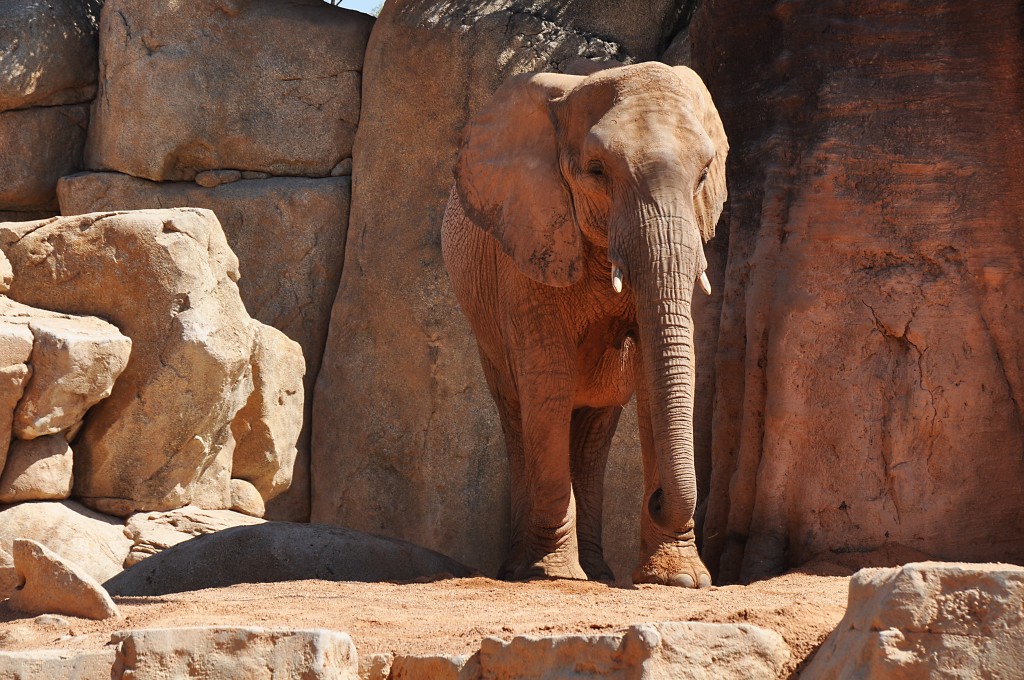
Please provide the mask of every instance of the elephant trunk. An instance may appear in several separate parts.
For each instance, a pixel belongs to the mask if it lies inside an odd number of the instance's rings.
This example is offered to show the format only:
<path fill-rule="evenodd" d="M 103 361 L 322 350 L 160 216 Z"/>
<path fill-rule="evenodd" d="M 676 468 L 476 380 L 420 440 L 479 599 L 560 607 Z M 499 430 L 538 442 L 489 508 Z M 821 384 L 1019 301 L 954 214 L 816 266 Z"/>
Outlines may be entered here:
<path fill-rule="evenodd" d="M 635 377 L 647 394 L 660 486 L 647 501 L 651 519 L 666 533 L 676 536 L 690 532 L 696 504 L 697 488 L 694 463 L 693 420 L 695 372 L 691 302 L 695 280 L 702 273 L 703 253 L 694 221 L 684 219 L 680 229 L 679 218 L 662 218 L 659 223 L 640 230 L 646 235 L 642 259 L 648 260 L 635 278 L 642 373 Z"/>

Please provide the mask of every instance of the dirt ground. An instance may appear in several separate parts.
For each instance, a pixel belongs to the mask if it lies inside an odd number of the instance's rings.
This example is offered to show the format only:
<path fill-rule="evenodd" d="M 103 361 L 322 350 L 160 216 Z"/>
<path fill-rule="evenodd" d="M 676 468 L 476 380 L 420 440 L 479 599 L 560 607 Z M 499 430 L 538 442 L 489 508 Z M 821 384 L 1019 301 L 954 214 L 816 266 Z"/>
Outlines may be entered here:
<path fill-rule="evenodd" d="M 304 581 L 267 584 L 248 584 L 155 597 L 115 597 L 124 618 L 102 622 L 68 618 L 65 623 L 21 618 L 0 604 L 0 649 L 21 650 L 41 647 L 98 649 L 108 642 L 113 631 L 128 628 L 222 625 L 305 628 L 317 626 L 350 633 L 361 656 L 384 651 L 399 654 L 461 654 L 475 651 L 483 637 L 509 638 L 523 634 L 552 635 L 576 632 L 592 634 L 619 630 L 633 623 L 667 621 L 746 622 L 778 631 L 792 648 L 791 671 L 817 647 L 838 622 L 845 611 L 848 577 L 792 573 L 748 586 L 727 586 L 698 591 L 659 586 L 613 587 L 591 582 L 563 581 L 508 583 L 480 577 L 405 584 Z"/>

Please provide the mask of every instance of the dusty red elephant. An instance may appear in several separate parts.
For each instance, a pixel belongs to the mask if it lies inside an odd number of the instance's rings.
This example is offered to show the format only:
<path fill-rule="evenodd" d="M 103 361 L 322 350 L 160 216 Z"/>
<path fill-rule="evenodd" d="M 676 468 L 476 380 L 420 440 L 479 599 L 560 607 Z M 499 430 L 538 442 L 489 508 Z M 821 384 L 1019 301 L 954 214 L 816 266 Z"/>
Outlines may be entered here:
<path fill-rule="evenodd" d="M 443 254 L 458 299 L 475 333 L 483 368 L 501 418 L 511 473 L 512 527 L 510 551 L 500 574 L 505 578 L 554 577 L 612 579 L 601 545 L 603 478 L 611 439 L 623 406 L 636 388 L 647 501 L 641 515 L 641 556 L 633 580 L 704 588 L 711 579 L 696 550 L 693 527 L 696 493 L 693 453 L 694 346 L 690 303 L 696 281 L 709 291 L 703 245 L 712 236 L 726 197 L 725 165 L 728 143 L 717 112 L 702 81 L 691 69 L 652 62 L 600 71 L 592 75 L 526 74 L 510 78 L 466 127 L 443 226 Z"/>

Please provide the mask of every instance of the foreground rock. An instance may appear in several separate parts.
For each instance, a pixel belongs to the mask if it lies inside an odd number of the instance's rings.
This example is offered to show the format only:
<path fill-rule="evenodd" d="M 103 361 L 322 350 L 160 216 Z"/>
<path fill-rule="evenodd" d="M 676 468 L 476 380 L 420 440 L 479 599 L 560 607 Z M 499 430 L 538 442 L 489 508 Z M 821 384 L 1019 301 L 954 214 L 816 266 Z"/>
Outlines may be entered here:
<path fill-rule="evenodd" d="M 64 436 L 58 434 L 38 438 L 30 441 L 16 440 L 12 442 L 0 480 L 0 505 L 37 500 L 63 500 L 70 496 L 73 480 L 73 453 Z"/>
<path fill-rule="evenodd" d="M 257 628 L 197 627 L 190 628 L 146 629 L 115 633 L 111 641 L 117 645 L 116 660 L 109 676 L 112 680 L 136 678 L 251 678 L 302 678 L 306 680 L 356 680 L 358 676 L 358 659 L 355 646 L 347 634 L 323 629 L 299 630 L 277 630 Z"/>
<path fill-rule="evenodd" d="M 49 107 L 90 101 L 95 94 L 97 78 L 97 24 L 102 0 L 6 0 L 0 13 L 0 44 L 5 48 L 0 54 L 0 111 L 30 107 Z"/>
<path fill-rule="evenodd" d="M 39 649 L 28 651 L 0 651 L 0 678 L 9 678 L 19 680 L 53 680 L 62 679 L 85 680 L 107 680 L 110 676 L 110 671 L 115 659 L 115 649 L 107 649 L 89 652 L 51 649 Z"/>
<path fill-rule="evenodd" d="M 83 173 L 60 180 L 58 194 L 63 214 L 80 214 L 99 211 L 191 206 L 210 209 L 217 215 L 228 241 L 239 260 L 239 292 L 250 316 L 281 331 L 300 344 L 306 360 L 304 422 L 299 438 L 289 489 L 280 491 L 285 479 L 269 480 L 275 494 L 268 507 L 268 516 L 280 520 L 305 521 L 309 516 L 309 448 L 312 390 L 320 365 L 344 256 L 351 178 L 279 178 L 240 181 L 210 189 L 184 182 L 153 182 L 116 173 Z M 283 466 L 276 474 L 287 474 Z"/>
<path fill-rule="evenodd" d="M 226 5 L 217 0 L 204 0 L 177 5 L 156 5 L 146 0 L 107 0 L 101 19 L 100 93 L 86 151 L 88 168 L 113 170 L 154 180 L 192 180 L 199 171 L 226 169 L 264 172 L 276 175 L 328 176 L 337 164 L 350 155 L 360 108 L 360 74 L 366 42 L 373 20 L 365 14 L 344 10 L 316 0 L 282 3 L 271 0 L 244 0 Z"/>
<path fill-rule="evenodd" d="M 124 562 L 125 567 L 131 567 L 144 559 L 173 546 L 199 536 L 238 526 L 245 526 L 263 523 L 262 519 L 230 510 L 207 510 L 190 506 L 167 512 L 155 512 L 135 514 L 128 518 L 124 532 L 131 542 L 130 552 Z"/>
<path fill-rule="evenodd" d="M 103 584 L 114 595 L 156 595 L 239 584 L 311 579 L 357 581 L 405 581 L 437 575 L 466 576 L 473 574 L 471 569 L 438 553 L 401 541 L 336 527 L 286 523 L 266 523 L 227 529 L 182 543 L 146 559 Z"/>
<path fill-rule="evenodd" d="M 1021 677 L 1024 672 L 1024 567 L 999 564 L 959 564 L 924 562 L 891 569 L 862 569 L 851 578 L 847 614 L 818 651 L 801 676 L 801 680 L 818 680 L 857 677 L 914 678 Z"/>
<path fill-rule="evenodd" d="M 97 581 L 102 583 L 121 571 L 132 542 L 124 534 L 124 525 L 114 519 L 95 512 L 73 501 L 58 502 L 32 502 L 0 507 L 0 549 L 11 552 L 14 539 L 28 537 L 76 564 Z"/>
<path fill-rule="evenodd" d="M 231 421 L 252 393 L 252 350 L 258 324 L 249 317 L 237 291 L 238 264 L 213 213 L 198 208 L 97 214 L 0 225 L 0 246 L 10 259 L 15 273 L 9 296 L 22 302 L 108 318 L 133 340 L 131 358 L 107 399 L 93 408 L 75 443 L 75 495 L 103 512 L 124 516 L 136 511 L 173 509 L 190 503 L 210 508 L 230 507 Z"/>
<path fill-rule="evenodd" d="M 346 256 L 347 265 L 339 288 L 313 406 L 313 521 L 386 532 L 453 555 L 493 574 L 505 556 L 508 520 L 507 475 L 499 422 L 479 365 L 475 342 L 453 296 L 440 253 L 440 226 L 452 179 L 451 171 L 462 126 L 508 75 L 527 71 L 560 70 L 581 57 L 598 60 L 654 59 L 682 13 L 685 3 L 672 0 L 534 5 L 528 13 L 516 2 L 391 0 L 384 6 L 367 47 L 361 123 L 356 136 L 353 173 L 356 178 Z M 611 453 L 610 523 L 606 534 L 610 560 L 619 573 L 629 574 L 636 564 L 641 487 L 635 433 L 624 421 L 622 437 Z M 395 45 L 416 45 L 414 50 L 396 50 Z"/>
<path fill-rule="evenodd" d="M 34 615 L 41 614 L 61 614 L 99 620 L 119 616 L 119 611 L 107 592 L 99 583 L 78 566 L 34 541 L 26 539 L 15 539 L 13 547 L 14 566 L 19 578 L 20 585 L 8 599 L 8 605 L 14 610 Z"/>

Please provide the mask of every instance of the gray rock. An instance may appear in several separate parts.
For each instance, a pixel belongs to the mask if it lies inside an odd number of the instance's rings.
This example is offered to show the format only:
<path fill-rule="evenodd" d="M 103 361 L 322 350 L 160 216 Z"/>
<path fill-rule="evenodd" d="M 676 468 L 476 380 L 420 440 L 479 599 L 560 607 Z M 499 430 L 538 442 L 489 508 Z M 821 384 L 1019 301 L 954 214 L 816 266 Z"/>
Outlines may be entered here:
<path fill-rule="evenodd" d="M 437 575 L 467 576 L 473 573 L 471 569 L 442 555 L 406 542 L 336 527 L 272 522 L 227 529 L 187 541 L 148 558 L 111 579 L 103 585 L 114 595 L 156 595 L 248 583 L 272 582 L 309 579 L 340 581 L 405 581 Z"/>
<path fill-rule="evenodd" d="M 207 510 L 190 506 L 167 512 L 154 512 L 133 514 L 128 519 L 123 533 L 131 540 L 130 552 L 124 562 L 125 568 L 133 566 L 144 559 L 173 546 L 199 536 L 238 526 L 245 526 L 262 523 L 262 519 L 230 510 Z"/>

